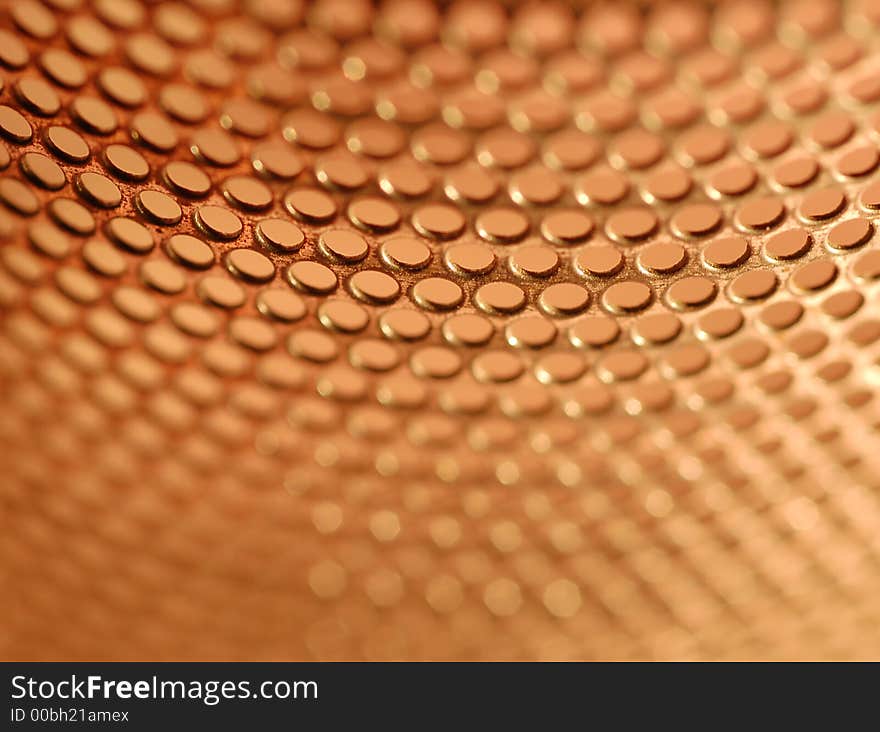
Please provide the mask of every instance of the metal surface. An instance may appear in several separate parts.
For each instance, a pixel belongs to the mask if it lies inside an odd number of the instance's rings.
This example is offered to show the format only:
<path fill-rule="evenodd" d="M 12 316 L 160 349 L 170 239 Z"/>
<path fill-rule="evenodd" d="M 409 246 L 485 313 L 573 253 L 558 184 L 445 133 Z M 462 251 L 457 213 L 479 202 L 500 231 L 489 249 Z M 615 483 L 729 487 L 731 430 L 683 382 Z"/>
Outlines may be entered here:
<path fill-rule="evenodd" d="M 15 0 L 0 12 L 0 395 L 0 656 L 19 659 L 876 658 L 880 653 L 880 414 L 878 407 L 880 152 L 880 7 L 874 2 L 590 4 L 332 0 L 328 2 L 262 1 Z"/>

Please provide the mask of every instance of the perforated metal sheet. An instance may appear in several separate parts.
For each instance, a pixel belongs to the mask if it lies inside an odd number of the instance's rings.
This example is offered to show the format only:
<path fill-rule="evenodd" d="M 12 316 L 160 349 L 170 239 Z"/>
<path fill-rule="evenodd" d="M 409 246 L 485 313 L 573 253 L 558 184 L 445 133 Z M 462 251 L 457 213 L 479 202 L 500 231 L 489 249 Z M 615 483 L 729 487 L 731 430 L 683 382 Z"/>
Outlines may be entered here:
<path fill-rule="evenodd" d="M 0 655 L 20 659 L 144 659 L 854 658 L 880 656 L 880 441 L 878 431 L 880 145 L 880 6 L 876 2 L 578 3 L 283 1 L 15 0 L 0 13 L 0 499 Z"/>

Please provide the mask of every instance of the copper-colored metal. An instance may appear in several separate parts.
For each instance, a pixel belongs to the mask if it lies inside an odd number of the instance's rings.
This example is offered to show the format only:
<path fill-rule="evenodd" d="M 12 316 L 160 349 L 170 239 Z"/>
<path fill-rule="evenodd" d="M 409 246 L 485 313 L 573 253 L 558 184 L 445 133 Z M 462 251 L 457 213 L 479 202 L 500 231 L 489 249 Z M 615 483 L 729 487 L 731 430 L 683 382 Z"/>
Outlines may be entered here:
<path fill-rule="evenodd" d="M 877 658 L 880 654 L 880 364 L 880 182 L 880 12 L 872 1 L 591 3 L 394 0 L 189 0 L 7 0 L 0 11 L 0 595 L 0 656 L 9 659 Z"/>

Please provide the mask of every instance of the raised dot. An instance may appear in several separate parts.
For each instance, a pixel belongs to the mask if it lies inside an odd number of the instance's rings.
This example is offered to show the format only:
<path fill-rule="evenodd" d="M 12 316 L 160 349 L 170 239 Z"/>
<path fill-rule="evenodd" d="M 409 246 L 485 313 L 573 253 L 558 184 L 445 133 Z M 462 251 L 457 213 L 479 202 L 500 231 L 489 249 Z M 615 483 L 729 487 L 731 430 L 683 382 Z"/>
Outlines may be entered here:
<path fill-rule="evenodd" d="M 163 178 L 170 188 L 179 193 L 196 198 L 205 196 L 210 191 L 211 181 L 203 171 L 191 163 L 183 161 L 171 161 L 164 166 L 163 173 Z"/>
<path fill-rule="evenodd" d="M 85 68 L 76 56 L 62 49 L 51 48 L 44 50 L 39 59 L 39 63 L 44 73 L 55 83 L 69 89 L 75 89 L 81 87 L 87 79 L 87 74 Z"/>
<path fill-rule="evenodd" d="M 108 277 L 118 277 L 126 271 L 126 259 L 107 242 L 99 240 L 90 240 L 83 246 L 82 253 L 83 260 L 96 272 Z"/>
<path fill-rule="evenodd" d="M 585 205 L 597 204 L 602 205 L 611 205 L 621 201 L 629 194 L 630 186 L 627 178 L 617 171 L 603 170 L 586 174 L 576 181 L 574 189 L 575 196 L 580 204 Z"/>
<path fill-rule="evenodd" d="M 864 282 L 871 282 L 880 278 L 880 251 L 876 250 L 872 250 L 863 254 L 853 263 L 851 271 L 852 275 L 857 281 Z"/>
<path fill-rule="evenodd" d="M 9 178 L 0 178 L 0 200 L 8 206 L 12 210 L 22 215 L 29 216 L 36 214 L 39 209 L 39 200 L 29 187 L 17 179 Z"/>
<path fill-rule="evenodd" d="M 522 375 L 524 368 L 520 359 L 512 353 L 504 351 L 489 351 L 482 353 L 475 358 L 471 366 L 474 376 L 478 381 L 500 383 L 509 382 L 517 379 Z"/>
<path fill-rule="evenodd" d="M 610 312 L 621 313 L 636 312 L 645 308 L 650 304 L 652 297 L 652 289 L 641 282 L 626 281 L 612 285 L 602 294 L 602 303 Z"/>
<path fill-rule="evenodd" d="M 482 244 L 457 244 L 448 248 L 443 256 L 443 260 L 448 268 L 457 274 L 466 275 L 480 275 L 491 271 L 495 266 L 495 255 L 490 248 Z"/>
<path fill-rule="evenodd" d="M 251 162 L 255 171 L 265 177 L 287 181 L 291 180 L 301 173 L 303 169 L 303 163 L 291 146 L 282 142 L 269 142 L 254 147 L 251 153 Z"/>
<path fill-rule="evenodd" d="M 40 253 L 55 259 L 63 259 L 70 253 L 71 245 L 67 236 L 59 229 L 47 222 L 33 222 L 28 227 L 28 238 L 35 249 Z"/>
<path fill-rule="evenodd" d="M 170 237 L 165 244 L 165 248 L 170 257 L 179 263 L 195 269 L 208 269 L 214 262 L 215 258 L 214 253 L 210 246 L 203 241 L 189 234 L 177 234 Z"/>
<path fill-rule="evenodd" d="M 158 318 L 161 311 L 159 304 L 151 294 L 138 288 L 124 285 L 113 290 L 111 297 L 114 307 L 127 318 L 142 323 L 148 323 Z"/>
<path fill-rule="evenodd" d="M 738 309 L 726 307 L 712 310 L 702 315 L 697 322 L 695 328 L 696 335 L 702 339 L 722 339 L 731 336 L 741 328 L 745 321 L 741 313 Z"/>
<path fill-rule="evenodd" d="M 792 326 L 802 318 L 804 311 L 803 307 L 799 302 L 788 300 L 783 300 L 772 303 L 763 308 L 759 316 L 760 322 L 768 328 L 779 331 L 786 329 Z"/>
<path fill-rule="evenodd" d="M 275 329 L 270 324 L 252 317 L 236 316 L 229 322 L 229 335 L 232 340 L 240 345 L 253 351 L 261 352 L 271 350 L 277 344 L 278 336 Z"/>
<path fill-rule="evenodd" d="M 93 304 L 101 297 L 102 288 L 94 277 L 89 273 L 83 270 L 67 266 L 63 266 L 55 271 L 55 280 L 59 290 L 73 301 L 84 304 Z"/>
<path fill-rule="evenodd" d="M 826 113 L 814 122 L 809 132 L 810 139 L 819 147 L 827 149 L 832 149 L 841 145 L 851 138 L 855 131 L 855 126 L 850 117 L 845 112 L 835 111 Z"/>
<path fill-rule="evenodd" d="M 620 328 L 615 319 L 602 315 L 596 315 L 587 317 L 574 323 L 568 330 L 567 334 L 570 342 L 577 348 L 599 348 L 610 344 L 617 340 L 620 334 Z"/>
<path fill-rule="evenodd" d="M 465 219 L 459 210 L 451 206 L 440 204 L 430 204 L 419 208 L 412 214 L 412 223 L 416 230 L 423 235 L 430 238 L 445 240 L 455 238 L 463 231 L 465 224 Z"/>
<path fill-rule="evenodd" d="M 751 251 L 748 243 L 744 238 L 737 236 L 719 238 L 706 245 L 702 252 L 702 258 L 705 265 L 714 269 L 728 269 L 740 266 L 750 257 Z"/>
<path fill-rule="evenodd" d="M 400 223 L 400 214 L 396 206 L 389 202 L 376 197 L 368 197 L 352 201 L 348 208 L 348 215 L 351 222 L 360 229 L 371 232 L 384 232 L 394 230 Z"/>
<path fill-rule="evenodd" d="M 799 209 L 800 216 L 809 221 L 820 221 L 832 218 L 842 211 L 846 204 L 846 199 L 842 191 L 835 189 L 823 189 L 808 193 L 802 200 Z"/>
<path fill-rule="evenodd" d="M 272 288 L 263 290 L 257 295 L 256 304 L 258 311 L 268 317 L 286 323 L 295 322 L 303 318 L 307 314 L 307 309 L 301 297 L 288 289 Z"/>
<path fill-rule="evenodd" d="M 142 112 L 135 115 L 130 122 L 132 139 L 143 145 L 159 152 L 166 153 L 172 152 L 180 140 L 173 125 L 163 115 L 152 112 Z"/>
<path fill-rule="evenodd" d="M 443 311 L 455 309 L 464 300 L 464 294 L 461 288 L 455 283 L 447 279 L 436 277 L 431 277 L 419 281 L 412 287 L 412 298 L 420 306 L 429 310 L 438 310 Z"/>
<path fill-rule="evenodd" d="M 770 349 L 766 343 L 755 338 L 749 338 L 738 342 L 728 350 L 727 354 L 734 363 L 742 369 L 750 369 L 764 362 L 770 354 Z"/>
<path fill-rule="evenodd" d="M 284 202 L 287 209 L 295 218 L 312 223 L 326 223 L 333 220 L 337 213 L 337 206 L 333 199 L 327 194 L 316 189 L 301 188 L 290 191 L 285 198 Z"/>
<path fill-rule="evenodd" d="M 102 92 L 111 100 L 122 106 L 133 108 L 141 105 L 147 100 L 147 90 L 137 75 L 126 69 L 118 67 L 104 68 L 98 75 L 97 83 Z"/>
<path fill-rule="evenodd" d="M 515 169 L 523 166 L 533 159 L 537 151 L 536 144 L 530 136 L 505 127 L 498 127 L 493 130 L 483 134 L 478 143 L 476 156 L 479 163 L 487 167 L 495 167 L 507 170 Z"/>
<path fill-rule="evenodd" d="M 481 286 L 474 294 L 474 303 L 483 310 L 491 314 L 510 314 L 520 310 L 526 305 L 526 294 L 522 289 L 512 283 L 500 282 L 493 282 Z"/>
<path fill-rule="evenodd" d="M 771 158 L 779 155 L 790 147 L 793 141 L 793 136 L 789 127 L 784 123 L 774 120 L 760 123 L 744 133 L 743 142 L 745 149 L 753 158 Z"/>
<path fill-rule="evenodd" d="M 550 315 L 558 317 L 569 317 L 585 310 L 588 306 L 591 298 L 589 290 L 577 284 L 563 282 L 551 285 L 543 290 L 539 298 L 538 302 L 542 310 Z"/>
<path fill-rule="evenodd" d="M 421 270 L 430 263 L 432 256 L 430 248 L 417 238 L 411 237 L 400 237 L 384 242 L 380 248 L 380 256 L 385 263 L 393 267 L 410 270 Z"/>
<path fill-rule="evenodd" d="M 393 370 L 400 362 L 400 356 L 397 350 L 389 343 L 376 339 L 365 339 L 353 343 L 349 349 L 349 359 L 352 365 L 358 368 L 374 372 L 387 372 Z"/>
<path fill-rule="evenodd" d="M 645 346 L 665 344 L 675 339 L 682 330 L 681 320 L 670 313 L 657 313 L 643 316 L 635 320 L 631 328 L 631 338 L 637 345 Z"/>
<path fill-rule="evenodd" d="M 505 327 L 505 338 L 512 347 L 538 349 L 548 346 L 555 340 L 558 332 L 556 326 L 550 321 L 543 317 L 535 316 L 527 316 L 513 321 Z"/>
<path fill-rule="evenodd" d="M 225 207 L 214 205 L 204 205 L 197 209 L 194 216 L 195 222 L 199 229 L 210 237 L 222 240 L 234 240 L 241 234 L 243 227 L 241 220 L 231 211 Z"/>
<path fill-rule="evenodd" d="M 762 270 L 754 270 L 742 274 L 732 281 L 729 288 L 730 297 L 736 302 L 744 303 L 758 301 L 770 296 L 776 289 L 778 285 L 778 279 L 772 271 Z"/>
<path fill-rule="evenodd" d="M 569 171 L 579 171 L 589 166 L 596 161 L 602 150 L 601 144 L 593 137 L 578 130 L 565 130 L 545 140 L 543 157 L 546 164 L 551 168 Z"/>
<path fill-rule="evenodd" d="M 652 166 L 662 158 L 665 152 L 665 146 L 661 137 L 641 129 L 634 129 L 617 136 L 611 143 L 608 154 L 611 161 L 618 167 L 639 170 Z"/>
<path fill-rule="evenodd" d="M 706 369 L 710 362 L 710 355 L 702 344 L 688 344 L 679 347 L 666 354 L 663 363 L 663 369 L 674 376 L 681 377 L 690 377 Z"/>
<path fill-rule="evenodd" d="M 23 31 L 32 37 L 42 40 L 47 40 L 56 34 L 58 29 L 58 24 L 52 12 L 41 4 L 30 0 L 20 0 L 9 8 L 10 15 L 15 24 Z"/>
<path fill-rule="evenodd" d="M 127 30 L 131 30 L 143 24 L 145 17 L 145 8 L 136 0 L 97 0 L 94 4 L 97 13 L 101 20 L 115 28 Z"/>
<path fill-rule="evenodd" d="M 521 248 L 511 255 L 508 262 L 512 271 L 522 277 L 530 277 L 545 278 L 551 276 L 559 268 L 560 258 L 552 248 L 540 245 L 531 245 Z"/>
<path fill-rule="evenodd" d="M 65 127 L 57 126 L 51 126 L 45 131 L 43 136 L 47 146 L 55 155 L 71 163 L 82 163 L 89 159 L 90 153 L 90 148 L 84 139 L 77 133 Z"/>
<path fill-rule="evenodd" d="M 752 166 L 742 163 L 734 163 L 712 174 L 709 179 L 708 186 L 708 192 L 715 198 L 726 196 L 733 197 L 743 195 L 755 187 L 758 181 L 758 175 Z"/>
<path fill-rule="evenodd" d="M 641 208 L 625 208 L 611 214 L 606 221 L 605 228 L 609 237 L 621 243 L 633 243 L 645 239 L 655 232 L 658 226 L 658 220 L 656 215 L 652 210 Z"/>
<path fill-rule="evenodd" d="M 183 302 L 175 305 L 170 312 L 172 322 L 184 333 L 202 338 L 209 338 L 218 332 L 219 325 L 218 320 L 214 312 L 201 305 L 196 303 Z"/>
<path fill-rule="evenodd" d="M 301 248 L 305 240 L 305 236 L 300 228 L 288 221 L 281 219 L 266 219 L 258 222 L 254 228 L 256 240 L 268 249 L 288 253 L 297 251 Z"/>
<path fill-rule="evenodd" d="M 462 366 L 461 358 L 453 351 L 447 348 L 431 346 L 420 349 L 413 354 L 410 360 L 410 367 L 414 374 L 422 377 L 442 379 L 450 378 L 458 373 Z"/>
<path fill-rule="evenodd" d="M 287 141 L 307 148 L 322 149 L 331 147 L 337 142 L 341 135 L 341 128 L 333 119 L 315 110 L 303 108 L 295 110 L 289 113 L 282 119 L 283 135 Z"/>
<path fill-rule="evenodd" d="M 682 207 L 670 220 L 670 226 L 673 233 L 681 238 L 696 238 L 710 234 L 720 227 L 723 220 L 722 213 L 716 205 L 708 203 L 691 205 Z"/>
<path fill-rule="evenodd" d="M 202 299 L 218 307 L 232 310 L 240 307 L 245 303 L 246 295 L 245 290 L 235 282 L 227 277 L 213 276 L 206 276 L 198 283 L 197 292 Z"/>
<path fill-rule="evenodd" d="M 380 169 L 378 179 L 379 185 L 383 192 L 391 197 L 403 199 L 414 199 L 427 195 L 433 187 L 434 181 L 424 166 L 412 160 L 404 158 L 392 160 Z"/>
<path fill-rule="evenodd" d="M 376 304 L 393 302 L 400 295 L 400 285 L 394 278 L 383 272 L 375 270 L 361 270 L 353 275 L 348 282 L 349 288 L 353 295 L 366 302 Z"/>
<path fill-rule="evenodd" d="M 161 191 L 149 189 L 139 191 L 135 198 L 135 204 L 139 212 L 154 223 L 167 226 L 177 225 L 182 219 L 182 211 L 176 200 Z"/>
<path fill-rule="evenodd" d="M 162 110 L 176 120 L 185 124 L 194 124 L 202 122 L 207 118 L 210 108 L 207 100 L 203 94 L 189 85 L 173 83 L 162 87 L 158 96 L 158 103 Z"/>
<path fill-rule="evenodd" d="M 138 33 L 127 38 L 125 45 L 125 55 L 127 60 L 137 69 L 153 76 L 169 76 L 174 69 L 176 62 L 172 48 L 160 38 L 148 33 Z"/>
<path fill-rule="evenodd" d="M 167 295 L 173 295 L 182 292 L 186 286 L 186 279 L 183 273 L 169 262 L 158 260 L 153 260 L 142 263 L 139 272 L 142 282 L 157 291 Z"/>
<path fill-rule="evenodd" d="M 292 263 L 287 271 L 287 277 L 291 284 L 298 289 L 315 294 L 327 294 L 335 290 L 338 284 L 337 276 L 331 269 L 317 262 L 305 260 Z"/>
<path fill-rule="evenodd" d="M 764 248 L 765 257 L 772 261 L 782 261 L 795 259 L 805 255 L 812 246 L 812 240 L 809 234 L 803 229 L 795 228 L 778 233 L 770 237 L 765 241 Z"/>
<path fill-rule="evenodd" d="M 594 245 L 581 250 L 574 259 L 574 267 L 577 272 L 584 276 L 609 277 L 623 269 L 625 258 L 613 245 Z"/>
<path fill-rule="evenodd" d="M 772 228 L 780 223 L 785 215 L 785 208 L 779 199 L 768 197 L 759 197 L 748 201 L 739 207 L 735 215 L 735 222 L 741 228 L 748 231 L 760 231 Z"/>
<path fill-rule="evenodd" d="M 0 33 L 0 62 L 8 68 L 17 69 L 24 67 L 30 61 L 30 55 L 26 46 L 22 40 L 15 34 L 7 30 L 2 30 Z"/>
<path fill-rule="evenodd" d="M 113 108 L 105 102 L 99 99 L 80 95 L 73 100 L 70 106 L 70 114 L 80 127 L 90 133 L 104 136 L 112 134 L 118 128 L 118 122 Z"/>
<path fill-rule="evenodd" d="M 77 192 L 91 203 L 102 208 L 115 208 L 121 203 L 122 197 L 121 192 L 116 184 L 104 175 L 90 171 L 86 171 L 76 176 L 75 185 Z"/>
<path fill-rule="evenodd" d="M 853 290 L 844 290 L 827 297 L 822 303 L 822 309 L 825 314 L 836 319 L 843 319 L 849 317 L 861 308 L 865 301 L 864 297 L 860 292 Z"/>
<path fill-rule="evenodd" d="M 323 253 L 329 257 L 348 263 L 353 263 L 363 260 L 369 254 L 369 246 L 362 236 L 348 229 L 336 229 L 323 232 L 320 237 L 319 245 Z"/>
<path fill-rule="evenodd" d="M 492 209 L 478 216 L 475 223 L 475 228 L 480 236 L 490 242 L 507 243 L 515 242 L 521 239 L 529 232 L 529 220 L 524 214 L 513 209 Z"/>
<path fill-rule="evenodd" d="M 409 309 L 388 310 L 380 317 L 379 324 L 381 331 L 386 337 L 408 341 L 418 340 L 426 336 L 431 331 L 431 324 L 427 317 L 419 312 Z"/>
<path fill-rule="evenodd" d="M 69 19 L 66 28 L 67 40 L 74 49 L 85 55 L 97 58 L 108 54 L 114 49 L 115 41 L 113 33 L 102 23 L 97 19 L 88 15 L 80 15 Z"/>
<path fill-rule="evenodd" d="M 61 100 L 51 85 L 40 79 L 27 77 L 22 77 L 15 83 L 14 90 L 19 100 L 32 112 L 43 117 L 50 117 L 56 115 L 61 107 Z"/>
<path fill-rule="evenodd" d="M 209 165 L 220 167 L 230 167 L 239 162 L 241 155 L 238 146 L 232 136 L 223 130 L 203 128 L 199 130 L 191 137 L 190 150 L 197 159 Z"/>
<path fill-rule="evenodd" d="M 48 190 L 58 190 L 64 187 L 67 181 L 66 177 L 62 169 L 53 161 L 43 154 L 34 152 L 27 152 L 20 158 L 19 163 L 22 171 L 31 181 Z"/>
<path fill-rule="evenodd" d="M 236 175 L 226 179 L 222 185 L 223 194 L 226 200 L 244 210 L 251 211 L 258 211 L 269 207 L 273 201 L 272 191 L 263 183 L 255 178 L 245 175 Z"/>
<path fill-rule="evenodd" d="M 369 315 L 363 307 L 347 300 L 330 300 L 321 304 L 317 312 L 319 321 L 329 329 L 347 333 L 357 333 L 363 331 L 369 323 Z"/>
<path fill-rule="evenodd" d="M 23 144 L 29 142 L 33 136 L 33 130 L 29 122 L 16 110 L 11 107 L 4 105 L 0 105 L 0 132 L 6 139 L 19 144 Z"/>
<path fill-rule="evenodd" d="M 807 157 L 797 157 L 779 164 L 773 171 L 773 178 L 777 186 L 785 188 L 801 188 L 815 180 L 820 171 L 820 166 L 814 159 Z"/>
<path fill-rule="evenodd" d="M 233 249 L 226 254 L 225 263 L 228 270 L 233 274 L 247 281 L 256 282 L 267 282 L 275 276 L 275 267 L 271 260 L 253 249 Z"/>
<path fill-rule="evenodd" d="M 836 163 L 836 170 L 841 176 L 850 177 L 859 177 L 867 175 L 875 170 L 880 164 L 880 152 L 874 146 L 866 146 L 858 148 L 847 153 L 839 158 Z"/>
<path fill-rule="evenodd" d="M 594 227 L 593 220 L 586 214 L 579 211 L 563 210 L 552 212 L 543 218 L 541 225 L 541 234 L 549 241 L 553 243 L 566 246 L 580 243 L 587 240 L 593 232 Z"/>
<path fill-rule="evenodd" d="M 852 218 L 837 224 L 829 232 L 826 240 L 828 248 L 837 251 L 847 251 L 862 246 L 872 239 L 874 233 L 873 225 L 867 220 L 860 218 Z"/>
<path fill-rule="evenodd" d="M 152 250 L 154 246 L 153 236 L 147 228 L 133 219 L 121 217 L 110 218 L 104 227 L 109 238 L 120 246 L 138 254 L 144 254 Z"/>
<path fill-rule="evenodd" d="M 413 155 L 417 160 L 438 165 L 449 165 L 461 162 L 471 151 L 472 144 L 468 136 L 461 131 L 452 129 L 444 125 L 432 124 L 424 127 L 414 133 L 411 139 L 411 144 Z"/>
<path fill-rule="evenodd" d="M 677 201 L 685 197 L 692 190 L 693 182 L 688 172 L 678 167 L 672 166 L 654 172 L 645 180 L 643 193 L 643 197 L 648 203 Z"/>
<path fill-rule="evenodd" d="M 859 199 L 862 207 L 872 213 L 880 209 L 880 181 L 871 184 L 862 190 Z"/>
<path fill-rule="evenodd" d="M 494 328 L 491 322 L 483 316 L 467 313 L 450 317 L 443 323 L 442 330 L 444 338 L 451 344 L 472 347 L 482 346 L 489 342 L 494 334 Z"/>
<path fill-rule="evenodd" d="M 365 185 L 369 179 L 367 170 L 355 156 L 343 151 L 335 151 L 329 154 L 317 158 L 314 163 L 315 176 L 319 182 L 327 188 L 345 191 L 353 191 Z"/>
<path fill-rule="evenodd" d="M 681 145 L 681 157 L 684 164 L 691 166 L 704 165 L 718 161 L 726 154 L 730 146 L 730 136 L 727 131 L 711 125 L 701 125 L 682 136 Z"/>
<path fill-rule="evenodd" d="M 93 233 L 96 227 L 95 219 L 87 208 L 75 200 L 64 198 L 56 198 L 49 203 L 48 210 L 53 219 L 63 227 L 75 234 L 84 236 Z"/>
<path fill-rule="evenodd" d="M 819 331 L 812 330 L 802 331 L 788 341 L 788 345 L 790 350 L 801 359 L 812 358 L 825 349 L 829 342 L 828 336 L 824 333 Z"/>
<path fill-rule="evenodd" d="M 648 365 L 647 359 L 640 352 L 633 350 L 620 350 L 614 351 L 603 357 L 596 367 L 597 374 L 603 382 L 610 383 L 617 381 L 628 381 L 636 379 L 644 373 Z"/>
<path fill-rule="evenodd" d="M 702 307 L 714 300 L 717 290 L 715 283 L 709 278 L 698 276 L 691 276 L 679 280 L 671 285 L 666 293 L 666 299 L 671 307 L 680 310 Z"/>
<path fill-rule="evenodd" d="M 682 268 L 687 261 L 687 251 L 680 245 L 673 242 L 659 242 L 650 245 L 640 251 L 637 257 L 637 264 L 640 269 L 647 274 L 669 274 Z"/>
<path fill-rule="evenodd" d="M 540 206 L 548 205 L 559 199 L 563 192 L 563 185 L 554 173 L 542 167 L 535 167 L 513 175 L 510 180 L 509 187 L 510 198 L 516 203 L 525 206 L 529 205 Z"/>

